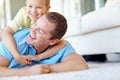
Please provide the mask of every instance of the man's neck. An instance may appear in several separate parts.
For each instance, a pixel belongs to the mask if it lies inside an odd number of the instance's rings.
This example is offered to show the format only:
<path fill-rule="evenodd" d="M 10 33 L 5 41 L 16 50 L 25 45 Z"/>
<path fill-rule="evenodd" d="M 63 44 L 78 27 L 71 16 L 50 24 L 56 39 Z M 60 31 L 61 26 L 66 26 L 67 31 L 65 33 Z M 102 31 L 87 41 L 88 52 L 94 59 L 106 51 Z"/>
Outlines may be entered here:
<path fill-rule="evenodd" d="M 36 53 L 39 54 L 47 50 L 49 47 L 45 48 L 47 47 L 43 48 L 44 47 L 40 48 L 34 48 L 36 49 Z"/>

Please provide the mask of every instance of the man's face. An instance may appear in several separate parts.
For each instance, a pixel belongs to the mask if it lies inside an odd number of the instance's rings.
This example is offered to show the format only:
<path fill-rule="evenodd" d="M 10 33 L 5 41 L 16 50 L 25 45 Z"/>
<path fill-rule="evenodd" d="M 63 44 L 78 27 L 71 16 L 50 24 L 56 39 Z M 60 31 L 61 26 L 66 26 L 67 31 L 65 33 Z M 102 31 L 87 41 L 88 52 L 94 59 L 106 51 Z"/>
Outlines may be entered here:
<path fill-rule="evenodd" d="M 50 40 L 51 36 L 52 36 L 50 32 L 54 30 L 55 28 L 55 24 L 48 22 L 48 21 L 45 16 L 46 15 L 43 16 L 37 20 L 37 22 L 32 26 L 29 36 L 28 35 L 26 42 L 27 40 L 27 43 L 32 45 L 33 46 L 37 48 L 46 47 L 47 45 L 47 48 L 50 44 L 52 40 Z"/>
<path fill-rule="evenodd" d="M 46 6 L 46 0 L 27 0 L 26 3 L 27 9 L 27 13 L 30 18 L 30 19 L 35 20 L 36 20 L 40 17 L 47 12 L 48 12 L 48 11 L 50 7 L 48 6 Z"/>

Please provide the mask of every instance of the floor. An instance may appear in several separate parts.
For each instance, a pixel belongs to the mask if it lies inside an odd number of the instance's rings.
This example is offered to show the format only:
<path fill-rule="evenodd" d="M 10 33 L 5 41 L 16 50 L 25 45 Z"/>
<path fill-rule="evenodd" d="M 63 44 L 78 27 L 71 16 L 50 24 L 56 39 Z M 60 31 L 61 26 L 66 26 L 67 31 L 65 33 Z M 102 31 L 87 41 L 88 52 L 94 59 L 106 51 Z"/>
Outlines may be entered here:
<path fill-rule="evenodd" d="M 101 67 L 109 66 L 116 65 L 119 63 L 120 63 L 120 61 L 107 61 L 103 62 L 95 61 L 88 61 L 87 63 L 90 68 Z"/>

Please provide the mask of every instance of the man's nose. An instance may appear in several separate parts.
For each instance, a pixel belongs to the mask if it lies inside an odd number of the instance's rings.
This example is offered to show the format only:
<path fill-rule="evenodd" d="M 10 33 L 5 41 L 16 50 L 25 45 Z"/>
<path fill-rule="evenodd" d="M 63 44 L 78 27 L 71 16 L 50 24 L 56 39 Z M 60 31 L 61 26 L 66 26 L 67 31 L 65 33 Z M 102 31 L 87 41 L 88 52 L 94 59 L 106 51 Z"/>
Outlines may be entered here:
<path fill-rule="evenodd" d="M 35 34 L 36 34 L 37 30 L 38 29 L 34 26 L 31 28 L 31 32 Z"/>

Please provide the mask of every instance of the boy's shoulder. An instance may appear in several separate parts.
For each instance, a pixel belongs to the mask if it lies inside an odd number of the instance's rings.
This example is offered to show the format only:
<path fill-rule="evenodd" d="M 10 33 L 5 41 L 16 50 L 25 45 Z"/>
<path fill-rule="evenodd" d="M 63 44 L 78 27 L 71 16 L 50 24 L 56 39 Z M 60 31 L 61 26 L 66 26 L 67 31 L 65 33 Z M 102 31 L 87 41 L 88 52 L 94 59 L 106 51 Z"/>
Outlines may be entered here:
<path fill-rule="evenodd" d="M 23 7 L 18 11 L 26 13 L 26 7 Z"/>

